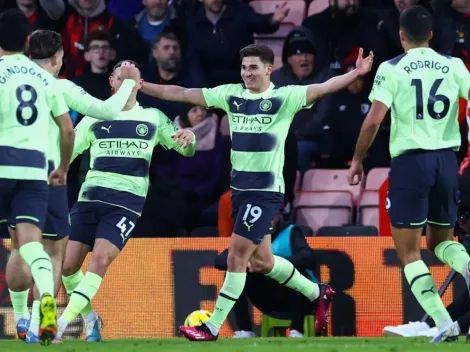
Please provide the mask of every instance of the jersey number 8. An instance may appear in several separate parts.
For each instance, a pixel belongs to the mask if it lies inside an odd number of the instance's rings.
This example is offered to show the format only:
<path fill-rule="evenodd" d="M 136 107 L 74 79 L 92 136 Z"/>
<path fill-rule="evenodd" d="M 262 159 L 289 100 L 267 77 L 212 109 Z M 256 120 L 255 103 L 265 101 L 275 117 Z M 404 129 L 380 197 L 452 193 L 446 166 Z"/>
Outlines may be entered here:
<path fill-rule="evenodd" d="M 37 92 L 32 86 L 28 85 L 20 85 L 16 90 L 16 97 L 19 103 L 19 104 L 16 110 L 16 116 L 18 121 L 21 125 L 28 126 L 33 124 L 36 120 L 38 116 L 38 110 L 35 104 L 37 100 Z M 26 100 L 23 94 L 24 92 L 28 92 L 30 96 Z M 25 118 L 25 109 L 30 111 L 29 117 Z"/>
<path fill-rule="evenodd" d="M 428 98 L 427 105 L 427 109 L 429 114 L 431 118 L 439 120 L 445 117 L 449 111 L 450 105 L 450 101 L 448 97 L 441 94 L 437 94 L 437 91 L 443 80 L 444 79 L 436 79 L 433 84 L 430 92 Z M 420 120 L 423 119 L 424 114 L 423 99 L 423 87 L 421 79 L 413 79 L 410 84 L 415 87 L 416 93 L 416 119 Z M 444 106 L 442 112 L 436 112 L 434 108 L 437 102 L 442 102 Z"/>

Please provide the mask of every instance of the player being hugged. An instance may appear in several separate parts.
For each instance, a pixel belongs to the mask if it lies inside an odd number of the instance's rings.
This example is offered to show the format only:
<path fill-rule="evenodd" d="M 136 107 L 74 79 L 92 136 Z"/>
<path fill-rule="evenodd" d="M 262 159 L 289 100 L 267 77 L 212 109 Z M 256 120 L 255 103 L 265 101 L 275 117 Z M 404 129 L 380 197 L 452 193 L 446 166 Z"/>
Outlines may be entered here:
<path fill-rule="evenodd" d="M 422 7 L 416 6 L 403 11 L 400 17 L 400 37 L 405 54 L 383 63 L 379 67 L 371 94 L 372 107 L 363 124 L 357 144 L 349 175 L 349 184 L 358 184 L 362 179 L 363 172 L 362 161 L 375 137 L 380 124 L 390 108 L 392 121 L 390 141 L 391 167 L 389 177 L 389 212 L 392 228 L 392 234 L 400 261 L 411 290 L 426 313 L 431 316 L 440 332 L 431 342 L 454 341 L 458 339 L 459 331 L 458 325 L 454 323 L 442 302 L 434 281 L 420 254 L 420 241 L 423 229 L 427 225 L 427 244 L 440 260 L 462 274 L 468 286 L 470 258 L 462 244 L 452 241 L 457 212 L 458 176 L 458 166 L 455 152 L 459 149 L 461 142 L 458 120 L 459 98 L 467 98 L 470 85 L 470 75 L 462 60 L 440 54 L 429 48 L 428 43 L 432 36 L 432 15 Z"/>
<path fill-rule="evenodd" d="M 142 211 L 149 186 L 149 167 L 154 147 L 159 144 L 168 149 L 173 149 L 187 157 L 193 156 L 195 152 L 195 136 L 190 130 L 177 130 L 176 126 L 159 110 L 143 108 L 136 100 L 136 96 L 143 83 L 139 80 L 121 113 L 112 121 L 103 123 L 86 115 L 76 128 L 76 140 L 72 159 L 90 148 L 90 169 L 81 188 L 78 201 L 71 210 L 71 234 L 67 245 L 63 271 L 63 275 L 68 278 L 68 291 L 72 292 L 69 303 L 58 321 L 58 333 L 55 341 L 59 342 L 68 324 L 82 312 L 92 312 L 91 301 L 96 294 L 108 268 L 126 244 Z M 110 84 L 114 93 L 122 89 L 124 60 L 116 65 L 110 78 Z M 87 273 L 83 275 L 81 268 L 86 255 L 92 251 Z"/>
<path fill-rule="evenodd" d="M 117 116 L 124 106 L 140 76 L 138 69 L 129 64 L 122 68 L 123 83 L 121 89 L 106 101 L 99 100 L 86 93 L 82 88 L 65 79 L 56 79 L 62 66 L 62 61 L 64 53 L 61 35 L 56 32 L 48 30 L 38 30 L 30 34 L 27 46 L 27 54 L 33 61 L 50 74 L 45 73 L 58 89 L 68 107 L 84 115 L 88 115 L 103 120 L 112 120 Z M 27 304 L 31 279 L 26 265 L 19 255 L 14 241 L 6 269 L 6 277 L 15 316 L 18 337 L 28 343 L 39 343 L 39 298 L 36 286 L 34 290 L 34 298 L 31 318 L 30 320 Z M 45 250 L 50 256 L 53 264 L 54 282 L 55 288 L 53 297 L 57 296 L 61 283 L 62 266 L 66 245 L 70 231 L 69 216 L 66 185 L 59 186 L 49 186 L 47 215 L 42 240 Z M 52 119 L 49 123 L 49 144 L 47 157 L 50 173 L 60 164 L 60 129 Z M 83 315 L 87 341 L 100 341 L 101 318 L 92 312 L 85 312 Z M 71 293 L 68 277 L 63 277 L 64 285 L 70 295 Z M 15 239 L 16 234 L 13 228 L 9 228 L 10 236 Z"/>
<path fill-rule="evenodd" d="M 329 285 L 313 283 L 298 272 L 290 262 L 283 258 L 272 254 L 271 245 L 272 221 L 281 208 L 283 202 L 284 182 L 282 173 L 284 162 L 284 145 L 289 128 L 294 116 L 299 110 L 311 107 L 314 102 L 324 96 L 345 88 L 358 77 L 366 74 L 370 71 L 373 60 L 373 53 L 364 59 L 362 48 L 356 63 L 356 69 L 347 74 L 333 78 L 324 83 L 305 86 L 297 86 L 275 87 L 270 78 L 273 69 L 274 59 L 273 51 L 267 45 L 255 44 L 246 47 L 240 51 L 241 62 L 241 74 L 244 84 L 229 84 L 210 89 L 187 89 L 182 87 L 158 85 L 144 83 L 143 92 L 161 99 L 223 109 L 228 114 L 232 141 L 231 159 L 232 163 L 232 176 L 231 180 L 233 213 L 235 226 L 230 241 L 227 273 L 212 316 L 205 324 L 195 327 L 180 327 L 181 333 L 190 340 L 201 341 L 212 341 L 218 338 L 219 330 L 244 288 L 248 265 L 251 271 L 262 273 L 290 288 L 298 291 L 307 297 L 311 302 L 316 315 L 316 331 L 321 331 L 327 323 L 327 314 L 333 291 Z"/>

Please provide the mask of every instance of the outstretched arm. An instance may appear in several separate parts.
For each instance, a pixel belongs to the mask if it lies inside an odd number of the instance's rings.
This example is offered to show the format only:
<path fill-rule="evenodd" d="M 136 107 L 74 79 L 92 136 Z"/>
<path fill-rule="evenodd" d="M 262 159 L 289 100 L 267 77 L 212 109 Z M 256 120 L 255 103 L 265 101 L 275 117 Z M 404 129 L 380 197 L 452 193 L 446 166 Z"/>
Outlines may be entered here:
<path fill-rule="evenodd" d="M 178 102 L 187 103 L 207 107 L 207 104 L 201 88 L 187 88 L 176 86 L 160 85 L 144 82 L 141 91 L 145 94 L 164 100 Z"/>
<path fill-rule="evenodd" d="M 363 51 L 362 47 L 359 51 L 359 55 L 356 64 L 356 69 L 346 74 L 342 75 L 332 78 L 325 82 L 320 84 L 313 84 L 308 86 L 307 93 L 307 100 L 306 98 L 307 105 L 311 105 L 316 101 L 326 95 L 332 94 L 345 88 L 354 82 L 358 77 L 366 75 L 371 69 L 373 62 L 374 57 L 372 52 L 370 52 L 369 56 L 363 59 Z"/>

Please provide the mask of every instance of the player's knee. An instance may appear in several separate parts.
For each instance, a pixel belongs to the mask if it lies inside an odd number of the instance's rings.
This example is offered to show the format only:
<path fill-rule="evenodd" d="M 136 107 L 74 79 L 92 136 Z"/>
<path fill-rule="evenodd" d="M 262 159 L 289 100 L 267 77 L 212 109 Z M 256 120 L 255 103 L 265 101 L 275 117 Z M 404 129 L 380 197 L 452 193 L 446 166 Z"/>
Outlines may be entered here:
<path fill-rule="evenodd" d="M 247 263 L 245 258 L 232 251 L 229 251 L 228 257 L 227 261 L 228 271 L 233 272 L 243 272 L 247 267 Z"/>
<path fill-rule="evenodd" d="M 274 263 L 273 257 L 272 256 L 265 258 L 255 257 L 251 259 L 250 260 L 251 268 L 253 272 L 261 273 L 262 274 L 268 274 L 272 270 Z"/>
<path fill-rule="evenodd" d="M 113 259 L 112 254 L 106 251 L 101 251 L 98 253 L 93 253 L 90 262 L 89 266 L 88 271 L 90 271 L 101 276 L 104 276 L 110 264 L 112 263 Z"/>

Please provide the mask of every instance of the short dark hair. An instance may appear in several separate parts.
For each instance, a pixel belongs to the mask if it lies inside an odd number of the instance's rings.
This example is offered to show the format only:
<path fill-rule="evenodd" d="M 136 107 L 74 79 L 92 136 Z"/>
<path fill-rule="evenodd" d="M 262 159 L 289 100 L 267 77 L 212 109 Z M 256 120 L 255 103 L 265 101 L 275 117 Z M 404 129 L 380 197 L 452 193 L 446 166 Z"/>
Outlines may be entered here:
<path fill-rule="evenodd" d="M 155 46 L 157 46 L 160 42 L 162 39 L 166 39 L 174 41 L 181 45 L 181 43 L 178 37 L 174 32 L 170 32 L 168 31 L 166 32 L 164 31 L 156 38 L 154 47 Z"/>
<path fill-rule="evenodd" d="M 86 37 L 85 44 L 85 51 L 89 51 L 90 50 L 90 46 L 93 41 L 106 41 L 111 45 L 109 46 L 113 46 L 113 38 L 111 34 L 108 31 L 104 30 L 97 30 L 93 32 L 92 32 Z"/>
<path fill-rule="evenodd" d="M 421 43 L 428 42 L 431 34 L 433 23 L 433 18 L 430 12 L 421 6 L 413 6 L 406 9 L 401 13 L 399 21 L 400 27 L 404 32 L 407 40 L 412 43 Z"/>
<path fill-rule="evenodd" d="M 15 52 L 23 52 L 29 32 L 29 22 L 25 15 L 20 10 L 14 9 L 4 10 L 0 15 L 0 46 L 4 51 Z"/>
<path fill-rule="evenodd" d="M 241 60 L 246 57 L 259 57 L 260 59 L 263 63 L 267 63 L 273 65 L 274 63 L 274 54 L 271 48 L 268 46 L 264 44 L 251 44 L 240 50 L 240 56 Z"/>
<path fill-rule="evenodd" d="M 26 49 L 26 54 L 32 58 L 37 60 L 42 59 L 50 58 L 56 54 L 59 50 L 63 50 L 63 43 L 62 38 L 60 34 L 54 31 L 48 30 L 35 30 L 29 37 L 28 43 Z"/>
<path fill-rule="evenodd" d="M 141 76 L 142 76 L 142 72 L 138 64 L 135 62 L 131 60 L 123 60 L 119 62 L 113 67 L 112 73 L 113 72 L 114 74 L 114 72 L 117 68 L 121 67 L 123 63 L 127 62 L 131 64 L 135 65 L 135 66 L 139 71 Z"/>

